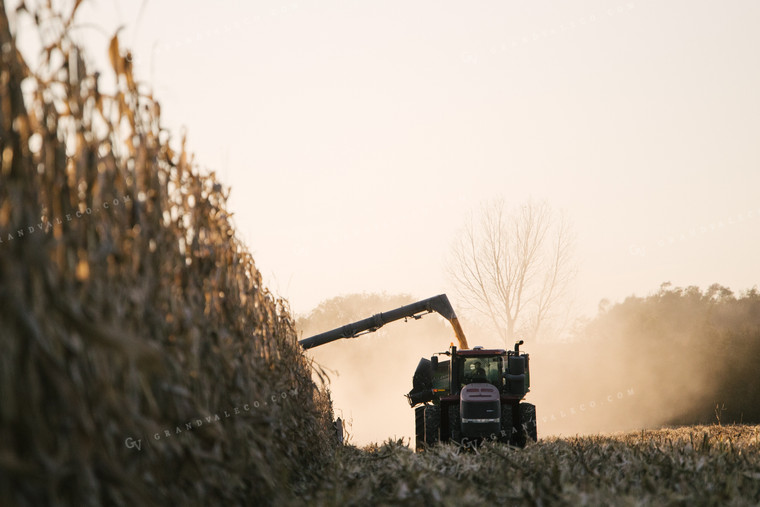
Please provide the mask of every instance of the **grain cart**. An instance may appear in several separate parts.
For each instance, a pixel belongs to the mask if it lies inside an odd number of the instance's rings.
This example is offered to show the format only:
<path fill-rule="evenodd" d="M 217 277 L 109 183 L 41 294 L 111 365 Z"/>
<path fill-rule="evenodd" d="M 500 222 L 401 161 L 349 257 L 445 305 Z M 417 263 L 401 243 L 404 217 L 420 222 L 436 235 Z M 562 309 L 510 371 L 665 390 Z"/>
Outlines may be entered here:
<path fill-rule="evenodd" d="M 529 390 L 530 383 L 529 366 L 529 355 L 519 351 L 522 340 L 515 344 L 514 350 L 469 348 L 463 331 L 446 295 L 442 294 L 358 321 L 299 341 L 304 350 L 344 338 L 354 338 L 377 330 L 387 323 L 406 318 L 418 319 L 428 313 L 437 312 L 450 322 L 458 341 L 459 348 L 452 343 L 448 350 L 420 360 L 413 377 L 411 390 L 406 396 L 415 413 L 415 441 L 417 451 L 441 441 L 452 441 L 465 446 L 472 446 L 489 439 L 522 447 L 530 440 L 537 441 L 536 413 L 534 405 L 522 401 Z M 446 360 L 440 360 L 439 356 L 446 356 Z"/>

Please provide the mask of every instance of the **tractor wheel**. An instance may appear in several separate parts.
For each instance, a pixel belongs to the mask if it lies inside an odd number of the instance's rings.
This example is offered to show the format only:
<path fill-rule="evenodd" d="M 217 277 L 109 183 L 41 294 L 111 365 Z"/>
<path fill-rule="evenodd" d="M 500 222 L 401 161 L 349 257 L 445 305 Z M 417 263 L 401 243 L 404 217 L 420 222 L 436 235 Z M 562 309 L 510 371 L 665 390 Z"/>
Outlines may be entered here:
<path fill-rule="evenodd" d="M 424 447 L 425 437 L 425 429 L 424 418 L 425 406 L 420 406 L 415 408 L 415 448 L 417 452 L 421 451 Z"/>
<path fill-rule="evenodd" d="M 440 412 L 440 407 L 436 405 L 426 405 L 424 412 L 425 442 L 427 445 L 431 446 L 437 443 L 440 439 L 439 431 L 441 415 Z"/>
<path fill-rule="evenodd" d="M 461 441 L 462 436 L 461 432 L 461 428 L 460 409 L 457 403 L 453 405 L 450 405 L 448 410 L 449 418 L 450 439 L 458 445 Z"/>
<path fill-rule="evenodd" d="M 536 409 L 534 405 L 529 403 L 520 403 L 519 405 L 521 424 L 521 433 L 524 433 L 524 438 L 526 444 L 528 439 L 537 442 L 537 428 Z"/>
<path fill-rule="evenodd" d="M 515 434 L 512 411 L 512 406 L 508 404 L 504 403 L 501 406 L 501 423 L 502 431 L 499 437 L 499 442 L 516 445 L 514 438 Z"/>

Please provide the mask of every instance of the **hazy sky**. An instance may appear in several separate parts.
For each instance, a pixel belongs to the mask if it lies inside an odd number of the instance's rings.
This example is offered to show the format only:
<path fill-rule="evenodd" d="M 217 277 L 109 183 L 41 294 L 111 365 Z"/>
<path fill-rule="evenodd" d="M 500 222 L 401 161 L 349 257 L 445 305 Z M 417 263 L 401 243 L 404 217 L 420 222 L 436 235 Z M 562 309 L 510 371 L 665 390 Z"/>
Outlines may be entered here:
<path fill-rule="evenodd" d="M 85 1 L 81 20 L 96 23 L 109 33 L 123 24 L 122 43 L 134 48 L 137 76 L 150 83 L 162 105 L 165 125 L 177 133 L 186 125 L 189 144 L 202 166 L 215 169 L 232 189 L 231 205 L 237 226 L 271 289 L 289 299 L 295 312 L 306 312 L 325 299 L 349 292 L 384 291 L 425 297 L 453 291 L 444 272 L 444 259 L 469 210 L 499 195 L 515 205 L 529 198 L 546 200 L 556 209 L 563 209 L 575 224 L 580 268 L 576 293 L 582 311 L 593 314 L 600 299 L 648 294 L 668 279 L 676 285 L 708 285 L 715 281 L 739 290 L 759 284 L 760 262 L 760 1 L 480 1 L 312 1 L 276 2 L 148 0 L 139 18 L 140 1 L 89 1 Z M 106 67 L 107 35 L 87 27 L 79 32 L 99 66 Z"/>

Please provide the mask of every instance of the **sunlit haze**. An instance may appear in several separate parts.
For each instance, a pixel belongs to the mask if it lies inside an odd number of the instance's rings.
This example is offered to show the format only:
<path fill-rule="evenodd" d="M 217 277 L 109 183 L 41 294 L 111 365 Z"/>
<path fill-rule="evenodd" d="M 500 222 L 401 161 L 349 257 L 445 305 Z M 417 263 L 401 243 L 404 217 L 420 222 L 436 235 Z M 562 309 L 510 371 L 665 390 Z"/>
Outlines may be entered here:
<path fill-rule="evenodd" d="M 140 2 L 86 1 L 80 14 L 110 34 L 123 24 L 122 43 L 133 46 L 137 75 L 154 87 L 167 126 L 177 135 L 183 125 L 199 164 L 217 172 L 232 189 L 231 202 L 238 227 L 271 289 L 288 298 L 295 312 L 305 313 L 325 299 L 342 293 L 384 291 L 426 296 L 450 290 L 443 268 L 444 257 L 467 212 L 496 195 L 516 204 L 532 196 L 565 211 L 575 224 L 580 267 L 576 294 L 586 313 L 593 313 L 599 300 L 651 292 L 666 280 L 682 285 L 720 283 L 739 290 L 758 282 L 760 157 L 760 63 L 758 59 L 760 7 L 756 2 L 480 2 L 337 2 L 147 1 L 139 17 Z M 107 37 L 91 27 L 79 30 L 100 67 L 106 67 Z"/>

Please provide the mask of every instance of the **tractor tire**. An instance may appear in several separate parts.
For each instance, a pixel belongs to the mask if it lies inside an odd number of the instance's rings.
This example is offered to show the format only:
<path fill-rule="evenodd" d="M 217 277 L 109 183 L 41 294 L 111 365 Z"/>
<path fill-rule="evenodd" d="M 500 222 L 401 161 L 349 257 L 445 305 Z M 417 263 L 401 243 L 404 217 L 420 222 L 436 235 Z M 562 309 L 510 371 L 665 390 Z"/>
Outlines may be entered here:
<path fill-rule="evenodd" d="M 512 406 L 504 403 L 501 406 L 501 423 L 502 431 L 499 436 L 499 442 L 509 444 L 516 445 L 514 438 L 516 432 L 514 428 L 513 421 Z"/>
<path fill-rule="evenodd" d="M 440 438 L 440 434 L 439 434 L 441 415 L 439 406 L 435 405 L 426 405 L 424 412 L 425 442 L 429 447 L 439 442 Z"/>
<path fill-rule="evenodd" d="M 425 406 L 420 406 L 415 408 L 415 449 L 418 453 L 424 449 L 425 435 L 425 429 L 424 418 Z"/>
<path fill-rule="evenodd" d="M 521 433 L 523 433 L 525 442 L 523 446 L 527 443 L 527 440 L 537 441 L 537 427 L 536 410 L 535 405 L 528 403 L 520 403 L 519 405 L 521 424 Z"/>
<path fill-rule="evenodd" d="M 455 405 L 450 405 L 448 410 L 449 418 L 449 429 L 450 437 L 451 441 L 457 444 L 461 443 L 462 434 L 461 431 L 461 427 L 460 408 L 456 403 Z"/>

